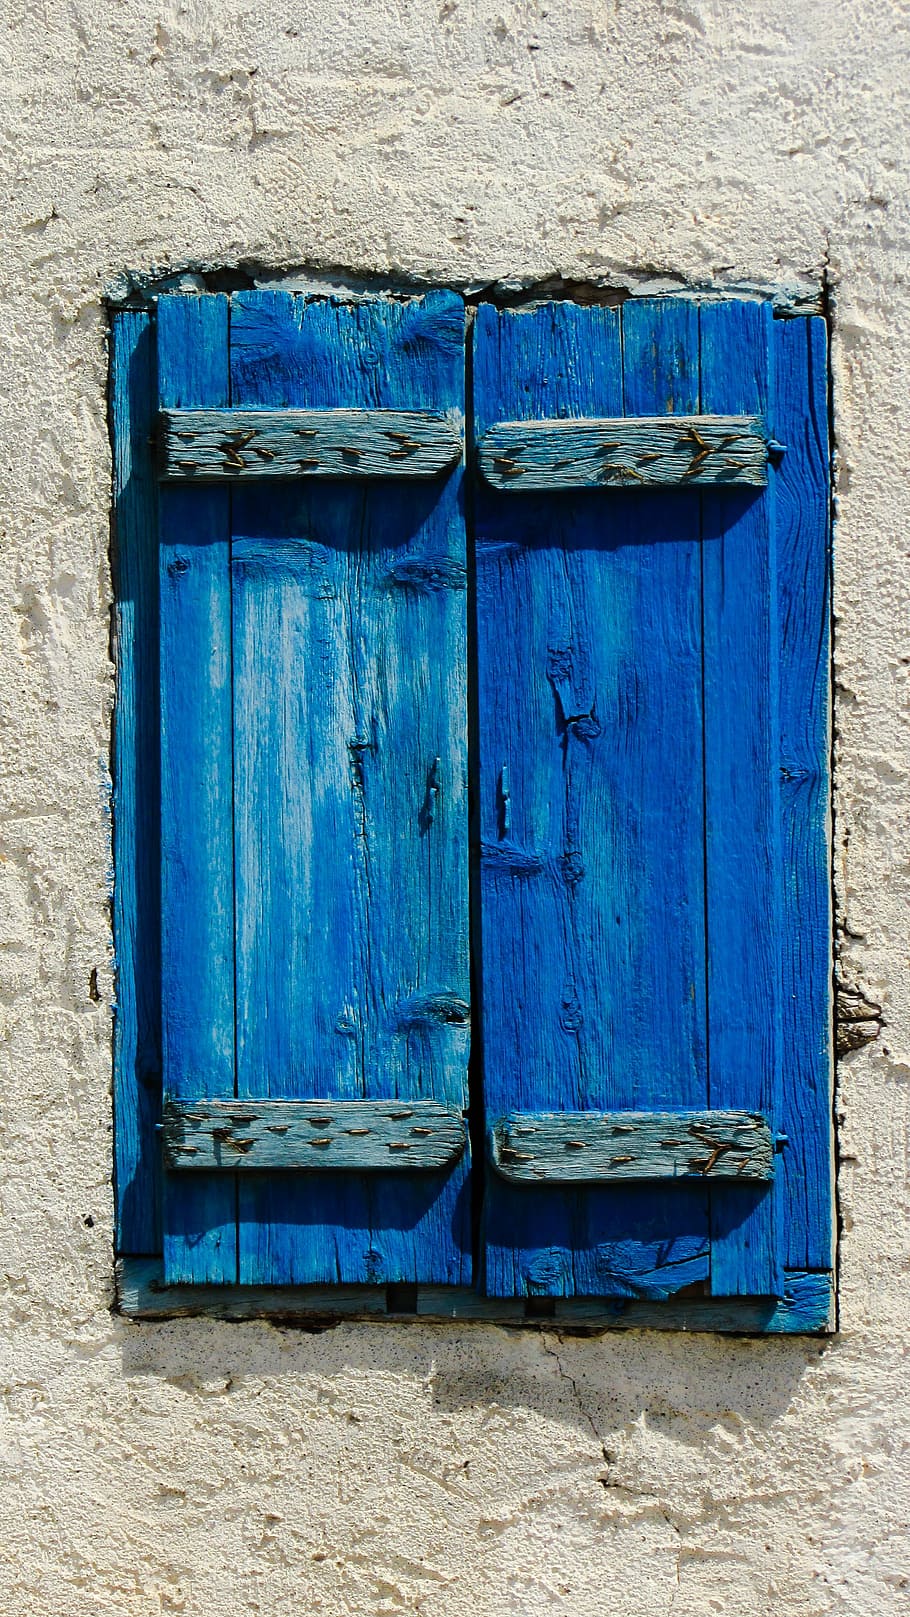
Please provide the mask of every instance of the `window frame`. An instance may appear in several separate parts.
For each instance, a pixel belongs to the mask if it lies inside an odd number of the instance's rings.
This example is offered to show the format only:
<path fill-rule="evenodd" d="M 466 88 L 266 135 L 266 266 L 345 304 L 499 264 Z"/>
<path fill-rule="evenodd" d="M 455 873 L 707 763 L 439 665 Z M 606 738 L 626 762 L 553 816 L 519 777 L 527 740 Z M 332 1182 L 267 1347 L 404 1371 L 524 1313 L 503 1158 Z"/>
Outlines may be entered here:
<path fill-rule="evenodd" d="M 163 1286 L 160 1256 L 160 1021 L 156 1040 L 155 973 L 161 970 L 154 919 L 160 896 L 157 862 L 159 772 L 157 761 L 158 633 L 158 488 L 153 446 L 157 400 L 153 298 L 139 306 L 111 311 L 111 425 L 114 461 L 115 652 L 117 680 L 113 759 L 114 924 L 117 976 L 114 1052 L 115 1171 L 118 1215 L 117 1307 L 136 1319 L 162 1319 L 190 1313 L 240 1319 L 263 1316 L 300 1321 L 348 1318 L 475 1320 L 587 1330 L 642 1328 L 756 1334 L 825 1333 L 835 1328 L 834 1254 L 830 1272 L 789 1272 L 783 1298 L 719 1298 L 678 1296 L 659 1302 L 620 1298 L 488 1298 L 476 1289 L 409 1285 L 349 1286 Z M 827 630 L 820 663 L 826 725 L 831 685 L 830 624 L 831 523 L 828 519 L 823 557 L 813 558 L 822 572 Z"/>

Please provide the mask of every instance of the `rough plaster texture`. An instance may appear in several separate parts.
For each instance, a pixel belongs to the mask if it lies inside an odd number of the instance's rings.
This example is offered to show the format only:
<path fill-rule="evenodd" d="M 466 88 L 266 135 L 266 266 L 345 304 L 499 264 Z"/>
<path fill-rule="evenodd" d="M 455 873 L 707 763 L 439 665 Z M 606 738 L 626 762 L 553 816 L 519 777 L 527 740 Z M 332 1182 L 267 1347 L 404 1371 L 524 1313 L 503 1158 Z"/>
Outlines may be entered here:
<path fill-rule="evenodd" d="M 869 1614 L 910 1611 L 909 1143 L 910 1060 L 908 789 L 907 186 L 908 9 L 894 0 L 551 0 L 274 0 L 266 7 L 210 0 L 7 0 L 0 34 L 4 252 L 0 266 L 0 757 L 0 1206 L 1 1612 L 25 1617 L 418 1612 L 435 1617 L 499 1614 Z M 580 1340 L 475 1327 L 346 1326 L 321 1335 L 199 1321 L 139 1326 L 111 1316 L 110 978 L 107 899 L 108 833 L 101 805 L 110 709 L 105 288 L 124 270 L 244 261 L 478 282 L 560 276 L 625 284 L 829 284 L 835 299 L 834 361 L 840 453 L 837 552 L 837 886 L 842 974 L 884 1004 L 883 1037 L 841 1064 L 842 1334 L 835 1340 L 729 1341 L 640 1334 Z"/>

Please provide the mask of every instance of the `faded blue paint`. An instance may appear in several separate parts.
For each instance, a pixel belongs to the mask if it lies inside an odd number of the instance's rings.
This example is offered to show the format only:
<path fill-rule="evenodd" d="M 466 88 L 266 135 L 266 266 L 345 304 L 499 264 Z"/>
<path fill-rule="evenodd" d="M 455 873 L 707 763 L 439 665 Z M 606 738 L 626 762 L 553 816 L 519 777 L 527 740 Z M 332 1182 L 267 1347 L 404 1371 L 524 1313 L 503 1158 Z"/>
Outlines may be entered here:
<path fill-rule="evenodd" d="M 165 1286 L 159 1259 L 123 1259 L 118 1266 L 118 1302 L 123 1313 L 136 1319 L 161 1320 L 199 1314 L 238 1320 L 277 1316 L 283 1320 L 324 1323 L 338 1319 L 407 1320 L 419 1319 L 451 1323 L 481 1321 L 538 1330 L 665 1330 L 749 1335 L 825 1333 L 834 1328 L 834 1297 L 831 1273 L 788 1271 L 784 1277 L 781 1297 L 731 1298 L 656 1296 L 648 1299 L 617 1295 L 611 1298 L 555 1297 L 527 1312 L 514 1299 L 490 1298 L 468 1288 L 417 1286 L 406 1300 L 390 1296 L 385 1287 L 353 1286 L 239 1287 Z"/>

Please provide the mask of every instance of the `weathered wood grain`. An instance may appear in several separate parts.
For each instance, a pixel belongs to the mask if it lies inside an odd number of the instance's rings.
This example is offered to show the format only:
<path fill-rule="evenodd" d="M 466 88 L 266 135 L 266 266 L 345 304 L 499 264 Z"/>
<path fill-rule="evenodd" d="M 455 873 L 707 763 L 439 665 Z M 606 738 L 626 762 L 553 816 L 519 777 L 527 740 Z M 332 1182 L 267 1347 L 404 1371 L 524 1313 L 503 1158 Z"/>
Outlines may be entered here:
<path fill-rule="evenodd" d="M 234 1090 L 234 915 L 229 492 L 225 489 L 166 486 L 160 489 L 161 832 L 163 1085 L 165 1095 L 225 1095 Z M 166 295 L 157 305 L 159 398 L 165 408 L 228 403 L 228 299 L 220 296 Z M 233 1186 L 220 1175 L 164 1176 L 164 1253 L 166 1277 L 171 1281 L 231 1283 L 237 1280 L 236 1208 Z"/>
<path fill-rule="evenodd" d="M 225 410 L 164 410 L 159 417 L 159 473 L 162 478 L 202 482 L 258 478 L 432 478 L 456 464 L 463 455 L 463 416 L 455 408 L 447 412 L 374 409 L 235 409 Z"/>
<path fill-rule="evenodd" d="M 831 1264 L 833 1233 L 832 1053 L 831 1048 L 832 923 L 829 837 L 830 559 L 827 331 L 824 321 L 816 317 L 774 322 L 774 429 L 788 444 L 788 453 L 773 476 L 780 620 L 780 799 L 783 878 L 782 1033 L 782 1123 L 790 1142 L 780 1161 L 778 1235 L 786 1268 L 824 1269 Z"/>
<path fill-rule="evenodd" d="M 500 1174 L 516 1183 L 538 1184 L 542 1181 L 566 1181 L 580 1183 L 691 1178 L 742 1182 L 771 1179 L 774 1174 L 774 1142 L 766 1118 L 741 1112 L 617 1112 L 513 1113 L 494 1122 L 490 1131 L 490 1160 Z M 672 1205 L 668 1204 L 668 1219 L 672 1219 Z"/>
<path fill-rule="evenodd" d="M 627 500 L 640 544 L 628 557 L 638 564 L 639 627 L 632 645 L 644 647 L 649 628 L 656 638 L 655 651 L 639 651 L 648 681 L 628 680 L 635 703 L 623 736 L 625 757 L 616 765 L 629 800 L 626 841 L 635 876 L 629 911 L 643 920 L 629 928 L 642 939 L 625 977 L 628 1010 L 618 1021 L 628 1042 L 625 1088 L 611 1099 L 613 1105 L 681 1109 L 707 1107 L 707 990 L 704 877 L 704 779 L 701 578 L 701 503 L 698 491 L 679 489 L 669 498 L 657 491 L 634 492 Z M 683 299 L 631 299 L 622 309 L 623 409 L 628 417 L 695 414 L 701 406 L 697 308 Z M 709 1221 L 707 1187 L 691 1182 L 626 1192 L 642 1201 L 655 1229 L 683 1229 L 707 1266 Z M 655 1078 L 647 1086 L 635 1072 L 636 1046 Z M 657 985 L 659 998 L 640 990 L 645 983 Z M 587 1198 L 596 1216 L 597 1197 Z"/>
<path fill-rule="evenodd" d="M 318 1101 L 262 1100 L 253 1105 L 236 1101 L 169 1099 L 164 1106 L 162 1140 L 167 1167 L 197 1171 L 214 1168 L 236 1172 L 292 1169 L 313 1172 L 425 1171 L 450 1166 L 464 1151 L 466 1135 L 462 1113 L 431 1100 L 397 1101 Z"/>
<path fill-rule="evenodd" d="M 113 847 L 116 878 L 113 915 L 116 970 L 115 1046 L 114 1055 L 115 1175 L 118 1250 L 129 1254 L 160 1251 L 160 1159 L 155 1131 L 161 1105 L 161 1037 L 160 972 L 158 562 L 157 489 L 150 438 L 157 398 L 154 327 L 148 310 L 122 310 L 112 322 L 111 383 L 115 517 L 115 644 L 117 691 L 113 759 Z"/>
<path fill-rule="evenodd" d="M 491 486 L 518 491 L 594 488 L 672 487 L 702 485 L 765 487 L 767 480 L 768 444 L 763 422 L 758 416 L 683 415 L 669 414 L 630 417 L 527 420 L 495 422 L 477 440 L 478 465 Z"/>
<path fill-rule="evenodd" d="M 232 491 L 238 1089 L 244 1100 L 326 1097 L 333 1101 L 434 1100 L 459 1112 L 466 1108 L 469 1016 L 465 547 L 461 465 L 436 480 L 273 482 L 267 491 L 241 480 Z M 461 299 L 443 291 L 407 301 L 377 298 L 354 304 L 266 291 L 234 295 L 231 320 L 232 403 L 239 409 L 462 411 L 465 315 Z M 468 1150 L 437 1172 L 243 1174 L 239 1187 L 241 1281 L 263 1283 L 466 1282 L 472 1274 Z"/>
<path fill-rule="evenodd" d="M 483 482 L 476 487 L 481 969 L 483 986 L 485 1106 L 493 1119 L 514 1110 L 703 1109 L 707 1104 L 704 1040 L 705 981 L 699 516 L 697 492 L 546 492 L 525 503 Z M 583 308 L 567 303 L 503 313 L 481 305 L 475 327 L 476 431 L 514 416 L 615 416 L 698 408 L 697 308 L 676 300 L 630 301 L 621 311 Z M 707 1193 L 702 1185 L 526 1188 L 492 1175 L 485 1189 L 484 1230 L 487 1290 L 502 1295 L 664 1295 L 708 1277 Z"/>
<path fill-rule="evenodd" d="M 703 497 L 705 785 L 709 1039 L 708 1070 L 710 1107 L 752 1109 L 780 1123 L 781 1025 L 781 879 L 779 773 L 779 622 L 773 486 L 766 491 L 705 491 Z M 768 413 L 772 396 L 771 353 L 772 312 L 770 304 L 744 300 L 703 304 L 700 311 L 701 403 L 706 411 Z M 782 1282 L 774 1229 L 775 1205 L 770 1186 L 720 1186 L 711 1189 L 711 1287 L 716 1295 L 776 1293 Z"/>
<path fill-rule="evenodd" d="M 129 1318 L 160 1321 L 196 1315 L 235 1320 L 264 1318 L 276 1321 L 327 1322 L 342 1319 L 399 1322 L 416 1317 L 428 1321 L 492 1322 L 538 1332 L 556 1330 L 592 1334 L 623 1329 L 707 1332 L 742 1335 L 793 1334 L 825 1334 L 836 1327 L 832 1272 L 786 1272 L 779 1297 L 733 1298 L 688 1297 L 651 1301 L 619 1296 L 553 1298 L 547 1315 L 527 1314 L 521 1300 L 486 1297 L 465 1287 L 414 1286 L 413 1307 L 403 1312 L 390 1305 L 385 1286 L 165 1286 L 159 1259 L 129 1258 L 117 1265 L 117 1300 L 119 1311 Z"/>

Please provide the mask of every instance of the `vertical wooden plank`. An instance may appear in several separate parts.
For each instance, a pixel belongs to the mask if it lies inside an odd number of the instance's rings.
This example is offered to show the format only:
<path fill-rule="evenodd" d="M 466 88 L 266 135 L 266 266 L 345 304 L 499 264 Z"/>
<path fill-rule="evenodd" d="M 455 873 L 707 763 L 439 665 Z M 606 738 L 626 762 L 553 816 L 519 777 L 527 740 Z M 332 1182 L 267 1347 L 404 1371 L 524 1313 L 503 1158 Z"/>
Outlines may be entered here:
<path fill-rule="evenodd" d="M 234 1094 L 234 994 L 229 493 L 225 487 L 167 488 L 160 490 L 160 510 L 163 1081 L 165 1092 L 188 1097 Z M 159 403 L 172 408 L 229 404 L 228 303 L 225 297 L 172 295 L 158 299 Z M 167 1175 L 164 1181 L 164 1274 L 169 1282 L 236 1282 L 236 1184 L 226 1175 Z"/>
<path fill-rule="evenodd" d="M 614 562 L 635 575 L 635 591 L 617 665 L 624 685 L 617 730 L 620 746 L 607 759 L 608 792 L 613 804 L 614 847 L 612 857 L 627 915 L 626 948 L 616 988 L 617 1003 L 623 1007 L 612 1052 L 614 1105 L 679 1110 L 707 1104 L 706 993 L 700 502 L 697 491 L 636 491 L 625 497 L 624 542 Z M 695 414 L 699 409 L 699 327 L 697 306 L 688 299 L 628 300 L 621 309 L 624 415 Z M 638 1186 L 628 1200 L 630 1235 L 649 1229 L 659 1258 L 680 1277 L 656 1275 L 666 1291 L 709 1277 L 708 1191 L 694 1186 Z M 598 1197 L 588 1198 L 589 1245 L 596 1251 Z"/>
<path fill-rule="evenodd" d="M 789 1143 L 778 1159 L 782 1257 L 787 1269 L 823 1270 L 832 1266 L 832 1180 L 831 927 L 828 828 L 829 769 L 830 607 L 829 453 L 827 411 L 827 331 L 822 318 L 774 321 L 775 381 L 772 432 L 787 449 L 774 476 L 780 615 L 780 752 L 783 889 L 782 1012 L 783 1016 L 782 1125 Z"/>
<path fill-rule="evenodd" d="M 477 494 L 477 564 L 484 1086 L 488 1120 L 506 1111 L 705 1105 L 700 582 L 696 499 L 600 491 L 527 496 L 482 487 Z M 688 304 L 627 306 L 629 355 L 623 372 L 619 311 L 562 304 L 502 315 L 486 305 L 478 311 L 475 350 L 476 431 L 499 419 L 616 414 L 698 408 L 696 317 Z M 510 1186 L 491 1173 L 485 1195 L 486 1287 L 491 1294 L 664 1295 L 707 1275 L 707 1214 L 702 1190 L 642 1187 L 572 1190 Z"/>
<path fill-rule="evenodd" d="M 118 311 L 112 322 L 111 396 L 115 511 L 115 626 L 117 686 L 113 768 L 114 935 L 116 966 L 114 1084 L 117 1245 L 120 1253 L 151 1254 L 160 1251 L 160 1169 L 155 1128 L 161 1107 L 158 669 L 158 556 L 157 489 L 151 443 L 157 394 L 154 329 L 148 310 Z"/>
<path fill-rule="evenodd" d="M 780 873 L 777 584 L 772 486 L 765 491 L 703 494 L 705 780 L 709 1051 L 710 1106 L 758 1110 L 779 1127 L 781 1032 L 780 997 Z M 771 306 L 764 302 L 707 303 L 701 307 L 701 404 L 704 413 L 767 413 L 771 395 Z M 714 1295 L 777 1294 L 783 1281 L 774 1238 L 774 1196 L 772 1190 L 740 1186 L 711 1189 L 711 1284 Z"/>
<path fill-rule="evenodd" d="M 467 1106 L 468 955 L 465 538 L 460 469 L 426 484 L 327 482 L 268 491 L 235 490 L 233 534 L 235 686 L 238 1050 L 239 1093 L 321 1099 L 431 1096 Z M 407 302 L 310 300 L 278 292 L 240 294 L 232 304 L 232 395 L 235 406 L 463 409 L 464 309 L 460 298 L 441 292 Z M 420 1281 L 462 1285 L 470 1280 L 469 1162 L 467 1153 L 449 1173 L 249 1176 L 240 1188 L 240 1279 L 247 1283 Z"/>

